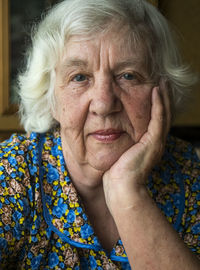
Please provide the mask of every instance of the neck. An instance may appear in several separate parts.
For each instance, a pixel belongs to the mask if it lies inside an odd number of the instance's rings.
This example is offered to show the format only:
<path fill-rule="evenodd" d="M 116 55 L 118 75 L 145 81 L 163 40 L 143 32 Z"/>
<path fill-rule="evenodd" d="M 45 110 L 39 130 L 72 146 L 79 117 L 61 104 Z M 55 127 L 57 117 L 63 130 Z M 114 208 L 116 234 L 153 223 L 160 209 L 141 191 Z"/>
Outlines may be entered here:
<path fill-rule="evenodd" d="M 75 161 L 72 157 L 67 154 L 64 153 L 64 158 L 67 165 L 67 169 L 71 179 L 78 193 L 85 202 L 89 201 L 93 201 L 93 202 L 99 198 L 100 197 L 104 197 L 103 186 L 102 177 L 104 172 L 96 170 L 87 164 L 86 164 L 81 165 Z"/>
<path fill-rule="evenodd" d="M 82 199 L 84 203 L 85 204 L 89 204 L 90 202 L 94 203 L 100 200 L 105 200 L 103 188 L 102 178 L 98 179 L 98 184 L 94 184 L 94 178 L 91 179 L 91 182 L 89 178 L 85 178 L 85 182 L 83 176 L 80 178 L 74 177 L 74 174 L 71 174 L 71 172 L 69 168 L 70 175 L 73 183 L 78 193 Z"/>
<path fill-rule="evenodd" d="M 96 231 L 95 221 L 98 220 L 102 220 L 106 218 L 108 221 L 111 216 L 106 204 L 104 192 L 103 188 L 102 175 L 102 174 L 99 175 L 95 174 L 93 175 L 90 170 L 90 174 L 86 174 L 84 173 L 88 171 L 86 170 L 82 170 L 79 168 L 75 168 L 75 166 L 68 166 L 68 170 L 70 174 L 73 183 L 77 191 L 81 198 L 84 205 L 86 211 L 90 219 L 90 221 L 95 229 Z M 93 177 L 90 176 L 92 175 Z"/>
<path fill-rule="evenodd" d="M 87 165 L 80 165 L 74 160 L 69 156 L 64 155 L 65 161 L 73 183 L 76 189 L 82 200 L 87 214 L 94 229 L 95 233 L 99 239 L 100 243 L 109 253 L 119 238 L 119 236 L 116 225 L 111 215 L 106 203 L 105 198 L 103 187 L 102 177 L 104 172 L 95 170 Z"/>

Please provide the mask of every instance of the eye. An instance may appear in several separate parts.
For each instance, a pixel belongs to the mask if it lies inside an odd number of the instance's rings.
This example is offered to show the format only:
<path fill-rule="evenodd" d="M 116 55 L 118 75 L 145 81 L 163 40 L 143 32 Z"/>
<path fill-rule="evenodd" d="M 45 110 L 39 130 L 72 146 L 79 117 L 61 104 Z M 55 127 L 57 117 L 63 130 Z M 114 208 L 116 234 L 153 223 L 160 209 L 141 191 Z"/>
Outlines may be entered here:
<path fill-rule="evenodd" d="M 130 73 L 126 73 L 122 75 L 123 78 L 127 80 L 131 80 L 136 79 L 138 78 L 134 75 Z"/>
<path fill-rule="evenodd" d="M 82 82 L 86 80 L 88 78 L 84 75 L 82 74 L 78 74 L 73 77 L 72 81 L 78 82 Z"/>
<path fill-rule="evenodd" d="M 122 81 L 126 82 L 130 81 L 130 83 L 135 84 L 141 84 L 145 82 L 145 78 L 140 74 L 136 72 L 126 72 L 122 74 L 121 74 L 119 78 L 120 79 L 122 79 Z"/>

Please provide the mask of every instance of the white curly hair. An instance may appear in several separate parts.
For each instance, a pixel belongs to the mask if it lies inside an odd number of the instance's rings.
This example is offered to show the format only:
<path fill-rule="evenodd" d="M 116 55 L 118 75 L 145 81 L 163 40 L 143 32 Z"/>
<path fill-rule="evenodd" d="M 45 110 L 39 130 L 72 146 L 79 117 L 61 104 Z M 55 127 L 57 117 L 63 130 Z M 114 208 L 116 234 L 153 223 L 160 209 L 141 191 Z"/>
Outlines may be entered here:
<path fill-rule="evenodd" d="M 172 93 L 171 97 L 174 114 L 196 79 L 187 66 L 182 63 L 180 56 L 171 31 L 166 20 L 162 15 L 155 7 L 144 0 L 64 0 L 53 7 L 35 29 L 32 34 L 32 45 L 27 54 L 27 62 L 25 70 L 18 77 L 18 81 L 20 101 L 20 107 L 19 111 L 22 124 L 27 132 L 35 131 L 41 133 L 49 130 L 58 124 L 52 115 L 52 109 L 55 104 L 54 90 L 55 80 L 55 68 L 68 41 L 72 36 L 77 35 L 88 37 L 94 37 L 94 35 L 111 28 L 122 23 L 129 26 L 134 42 L 145 44 L 148 54 L 148 62 L 152 77 L 163 78 L 167 81 Z"/>

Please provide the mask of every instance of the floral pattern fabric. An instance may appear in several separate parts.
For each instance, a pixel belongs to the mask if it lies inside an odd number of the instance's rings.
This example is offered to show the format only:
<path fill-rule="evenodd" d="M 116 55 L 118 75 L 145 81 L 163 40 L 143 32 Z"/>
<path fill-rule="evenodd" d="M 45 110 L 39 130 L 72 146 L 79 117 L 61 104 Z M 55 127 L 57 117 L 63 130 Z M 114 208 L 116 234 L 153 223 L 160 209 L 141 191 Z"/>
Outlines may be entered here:
<path fill-rule="evenodd" d="M 131 269 L 121 239 L 117 242 L 110 254 L 103 249 L 93 229 L 80 198 L 68 174 L 62 151 L 62 147 L 59 129 L 42 135 L 33 133 L 28 136 L 14 134 L 11 138 L 0 145 L 0 269 L 31 269 L 35 270 L 42 269 L 120 269 Z M 178 139 L 169 136 L 167 141 L 166 150 L 160 163 L 153 169 L 147 183 L 150 194 L 166 217 L 190 249 L 198 256 L 200 252 L 200 162 L 191 145 Z"/>

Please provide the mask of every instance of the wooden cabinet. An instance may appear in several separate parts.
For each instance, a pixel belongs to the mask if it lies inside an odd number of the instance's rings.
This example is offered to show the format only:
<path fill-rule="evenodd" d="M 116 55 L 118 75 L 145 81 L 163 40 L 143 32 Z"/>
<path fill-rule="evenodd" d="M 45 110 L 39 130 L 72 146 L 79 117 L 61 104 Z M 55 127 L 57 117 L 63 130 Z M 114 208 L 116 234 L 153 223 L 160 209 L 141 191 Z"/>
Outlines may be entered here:
<path fill-rule="evenodd" d="M 10 134 L 15 131 L 22 130 L 22 127 L 20 127 L 19 120 L 16 114 L 16 106 L 10 105 L 10 83 L 9 79 L 10 75 L 10 67 L 9 54 L 10 50 L 9 37 L 9 0 L 0 0 L 0 140 L 7 138 Z"/>

